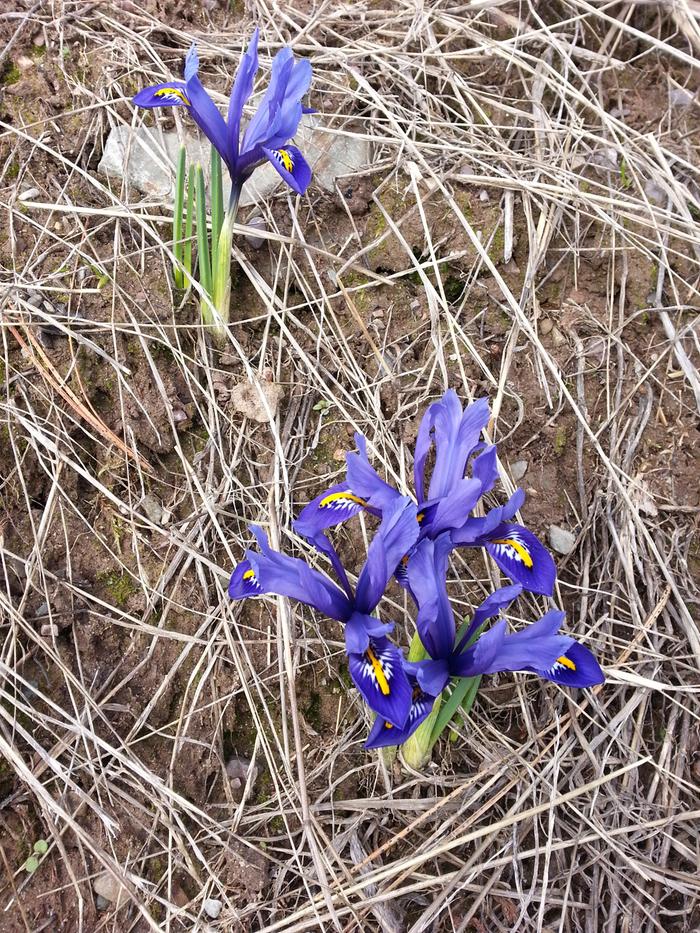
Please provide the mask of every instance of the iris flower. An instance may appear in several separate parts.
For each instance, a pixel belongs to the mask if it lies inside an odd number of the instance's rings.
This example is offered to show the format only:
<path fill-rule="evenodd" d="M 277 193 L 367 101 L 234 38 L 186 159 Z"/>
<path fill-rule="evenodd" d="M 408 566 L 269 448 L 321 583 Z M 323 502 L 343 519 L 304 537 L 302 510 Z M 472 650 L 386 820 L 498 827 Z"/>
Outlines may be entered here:
<path fill-rule="evenodd" d="M 490 416 L 487 399 L 479 399 L 463 410 L 456 393 L 449 389 L 441 399 L 429 406 L 420 425 L 414 454 L 414 485 L 418 503 L 417 518 L 420 525 L 419 540 L 435 538 L 448 531 L 452 547 L 484 547 L 505 575 L 528 591 L 552 596 L 556 574 L 555 564 L 550 554 L 533 533 L 511 520 L 526 499 L 522 490 L 517 490 L 505 505 L 493 508 L 482 518 L 470 514 L 483 495 L 492 489 L 498 477 L 496 446 L 479 441 Z M 401 494 L 378 476 L 368 460 L 365 437 L 355 434 L 358 453 L 346 454 L 347 479 L 325 491 L 305 507 L 294 526 L 298 533 L 313 542 L 324 536 L 325 529 L 345 521 L 362 510 L 381 516 Z M 426 492 L 426 466 L 432 446 L 434 450 L 434 464 Z M 397 569 L 397 578 L 404 583 L 407 554 Z M 464 476 L 470 462 L 470 476 Z"/>
<path fill-rule="evenodd" d="M 412 692 L 399 649 L 387 637 L 394 627 L 392 623 L 383 623 L 373 615 L 400 558 L 415 544 L 419 529 L 416 519 L 416 506 L 406 497 L 400 497 L 384 514 L 382 521 L 368 549 L 367 558 L 353 590 L 337 553 L 325 536 L 320 549 L 331 561 L 340 585 L 300 559 L 284 555 L 272 549 L 263 530 L 256 526 L 251 526 L 260 550 L 246 552 L 246 559 L 236 566 L 230 579 L 229 594 L 234 599 L 271 594 L 289 597 L 314 608 L 324 615 L 344 623 L 350 676 L 372 710 L 398 729 L 404 729 L 411 710 Z"/>
<path fill-rule="evenodd" d="M 133 103 L 144 108 L 167 107 L 184 107 L 221 156 L 229 171 L 232 181 L 231 200 L 237 202 L 241 187 L 259 165 L 269 161 L 284 180 L 295 191 L 303 195 L 311 179 L 311 170 L 298 148 L 289 144 L 296 132 L 303 113 L 311 111 L 303 107 L 301 101 L 308 90 L 313 70 L 307 60 L 294 61 L 292 50 L 286 47 L 279 51 L 272 62 L 270 83 L 241 140 L 241 125 L 244 108 L 252 93 L 254 81 L 258 68 L 258 45 L 259 31 L 257 27 L 238 68 L 231 94 L 226 121 L 198 78 L 199 61 L 195 46 L 191 47 L 186 58 L 183 81 L 175 80 L 150 86 L 138 92 Z"/>
<path fill-rule="evenodd" d="M 424 537 L 414 549 L 407 566 L 409 585 L 418 605 L 417 627 L 420 639 L 429 656 L 427 660 L 411 663 L 403 662 L 412 690 L 412 705 L 404 729 L 397 729 L 394 724 L 378 715 L 366 744 L 370 748 L 403 743 L 429 714 L 435 701 L 452 677 L 471 677 L 505 671 L 526 671 L 567 687 L 587 687 L 603 682 L 605 676 L 590 650 L 569 636 L 558 634 L 565 617 L 565 612 L 551 610 L 536 622 L 513 634 L 507 634 L 505 620 L 500 620 L 482 635 L 476 637 L 486 621 L 497 615 L 521 593 L 521 584 L 504 587 L 491 594 L 476 610 L 464 634 L 457 640 L 455 622 L 446 587 L 447 560 L 453 545 L 448 532 L 432 540 Z"/>

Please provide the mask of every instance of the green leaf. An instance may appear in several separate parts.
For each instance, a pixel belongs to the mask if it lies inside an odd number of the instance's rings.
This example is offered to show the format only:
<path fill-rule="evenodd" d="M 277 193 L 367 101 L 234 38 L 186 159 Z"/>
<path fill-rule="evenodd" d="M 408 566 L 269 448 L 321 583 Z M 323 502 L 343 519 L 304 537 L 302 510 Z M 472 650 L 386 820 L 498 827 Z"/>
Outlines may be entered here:
<path fill-rule="evenodd" d="M 26 871 L 31 874 L 37 870 L 39 866 L 39 859 L 35 855 L 31 855 L 25 862 L 23 866 Z"/>
<path fill-rule="evenodd" d="M 173 276 L 176 287 L 181 289 L 185 287 L 184 275 L 181 267 L 183 256 L 183 245 L 182 241 L 183 229 L 183 218 L 184 192 L 186 172 L 186 150 L 183 144 L 180 149 L 176 174 L 174 211 L 173 218 L 173 252 L 175 259 L 173 266 Z"/>
<path fill-rule="evenodd" d="M 470 711 L 476 696 L 482 676 L 468 678 L 460 678 L 454 685 L 448 699 L 444 702 L 436 719 L 431 738 L 432 742 L 436 742 L 444 730 L 452 720 L 461 705 L 466 715 Z"/>
<path fill-rule="evenodd" d="M 45 855 L 48 850 L 48 844 L 45 839 L 41 839 L 34 843 L 34 853 L 41 855 Z"/>
<path fill-rule="evenodd" d="M 323 399 L 315 404 L 313 407 L 313 411 L 322 412 L 328 410 L 331 406 L 332 403 L 330 401 Z"/>
<path fill-rule="evenodd" d="M 194 208 L 195 196 L 195 181 L 194 174 L 190 171 L 188 175 L 187 198 L 185 217 L 185 224 L 183 262 L 186 274 L 185 285 L 191 286 L 192 271 L 193 233 Z"/>
<path fill-rule="evenodd" d="M 212 146 L 211 151 L 211 192 L 212 248 L 211 265 L 213 270 L 217 268 L 217 258 L 219 239 L 223 222 L 222 168 L 220 155 L 216 149 Z"/>
<path fill-rule="evenodd" d="M 201 165 L 197 164 L 195 171 L 196 201 L 196 214 L 197 240 L 200 284 L 207 295 L 211 295 L 211 273 L 209 243 L 207 224 L 206 197 L 205 193 L 204 176 Z"/>

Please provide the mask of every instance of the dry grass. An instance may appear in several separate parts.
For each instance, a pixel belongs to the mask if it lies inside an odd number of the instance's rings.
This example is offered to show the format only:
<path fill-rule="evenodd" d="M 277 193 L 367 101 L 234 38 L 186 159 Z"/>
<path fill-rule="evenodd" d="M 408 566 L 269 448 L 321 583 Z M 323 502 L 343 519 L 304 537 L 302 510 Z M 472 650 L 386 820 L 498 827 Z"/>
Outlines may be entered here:
<path fill-rule="evenodd" d="M 167 206 L 109 186 L 89 168 L 109 127 L 134 118 L 128 95 L 144 78 L 165 76 L 195 37 L 210 75 L 231 76 L 250 19 L 220 30 L 218 20 L 186 30 L 178 14 L 166 25 L 136 4 L 33 6 L 30 20 L 12 18 L 3 60 L 42 28 L 61 67 L 63 50 L 78 42 L 86 70 L 64 69 L 73 103 L 51 120 L 0 122 L 0 196 L 4 220 L 1 385 L 3 459 L 0 596 L 0 745 L 7 826 L 1 851 L 15 854 L 41 836 L 51 843 L 46 862 L 32 878 L 5 856 L 0 929 L 37 929 L 23 903 L 72 903 L 71 930 L 398 930 L 677 931 L 699 929 L 698 666 L 696 508 L 649 484 L 672 470 L 684 442 L 696 457 L 700 387 L 697 332 L 700 201 L 697 124 L 678 130 L 680 74 L 695 93 L 700 29 L 697 4 L 604 4 L 567 0 L 543 17 L 542 6 L 501 2 L 285 5 L 259 0 L 247 5 L 273 50 L 287 38 L 315 63 L 315 95 L 329 133 L 360 133 L 372 143 L 375 231 L 359 223 L 342 243 L 326 225 L 323 198 L 280 195 L 269 213 L 270 270 L 261 267 L 263 252 L 237 251 L 239 307 L 225 365 L 212 356 L 193 319 L 134 295 L 134 281 L 168 281 Z M 288 530 L 295 513 L 340 467 L 330 457 L 325 476 L 304 471 L 317 450 L 350 445 L 346 425 L 367 434 L 379 470 L 403 482 L 412 468 L 407 428 L 449 381 L 465 398 L 488 387 L 494 413 L 492 435 L 505 446 L 516 431 L 525 456 L 535 454 L 548 427 L 568 423 L 575 456 L 566 476 L 570 522 L 579 528 L 576 550 L 561 562 L 560 600 L 569 609 L 569 627 L 601 656 L 608 678 L 604 687 L 576 696 L 518 677 L 511 693 L 490 689 L 424 775 L 403 772 L 362 751 L 367 715 L 337 675 L 341 649 L 316 618 L 280 601 L 267 601 L 257 614 L 226 598 L 227 573 L 249 543 L 246 522 L 260 520 L 279 544 L 304 549 Z M 288 401 L 261 427 L 240 419 L 215 387 L 223 369 L 256 381 L 271 376 L 287 386 Z M 137 355 L 166 414 L 155 426 L 169 438 L 166 461 L 145 448 L 130 428 Z M 225 724 L 233 711 L 266 784 L 237 801 L 225 787 Z M 398 295 L 410 280 L 422 310 L 402 335 L 369 319 L 374 295 Z M 110 597 L 74 572 L 69 543 L 109 558 L 129 598 Z M 309 676 L 337 687 L 337 721 L 317 732 L 301 708 Z M 203 443 L 195 457 L 176 422 L 164 367 L 187 387 Z M 79 373 L 85 357 L 110 376 L 121 422 L 107 424 Z M 655 73 L 668 110 L 645 125 L 627 109 L 640 97 L 628 77 Z M 264 854 L 270 879 L 258 894 L 243 897 L 229 874 L 231 852 L 245 862 Z M 552 283 L 563 268 L 576 284 L 592 260 L 601 286 L 595 302 L 581 289 L 552 315 Z M 90 881 L 104 869 L 127 885 L 129 906 L 94 914 Z M 95 679 L 85 673 L 83 625 L 122 652 Z M 196 800 L 179 783 L 178 762 L 187 751 L 211 762 Z M 495 228 L 483 231 L 458 194 L 466 185 L 499 207 Z M 59 372 L 39 339 L 49 321 L 73 363 Z M 391 239 L 404 253 L 400 268 L 372 270 L 367 257 Z M 489 300 L 507 322 L 494 357 L 483 307 Z M 70 156 L 56 140 L 76 115 L 82 142 Z M 143 505 L 152 487 L 175 519 L 162 525 Z M 641 269 L 654 270 L 646 309 L 632 303 Z M 470 267 L 457 301 L 448 288 L 451 262 Z M 455 246 L 433 240 L 435 212 L 453 225 Z M 555 316 L 564 343 L 557 349 L 543 333 L 542 320 Z M 217 922 L 201 913 L 205 896 L 225 901 Z M 413 226 L 426 244 L 417 258 L 406 230 Z M 493 568 L 480 564 L 477 584 L 487 587 Z M 31 202 L 18 199 L 31 186 L 41 191 Z M 170 714 L 152 718 L 165 696 Z M 60 613 L 76 618 L 67 633 Z M 650 449 L 652 430 L 666 438 Z M 538 516 L 535 497 L 524 518 Z"/>

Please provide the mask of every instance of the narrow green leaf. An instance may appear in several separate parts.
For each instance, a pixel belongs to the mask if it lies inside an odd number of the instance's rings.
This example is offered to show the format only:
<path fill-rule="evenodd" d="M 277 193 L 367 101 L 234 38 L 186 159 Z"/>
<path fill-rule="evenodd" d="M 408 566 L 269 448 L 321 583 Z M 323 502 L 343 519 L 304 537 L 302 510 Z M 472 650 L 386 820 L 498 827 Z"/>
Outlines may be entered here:
<path fill-rule="evenodd" d="M 476 696 L 481 679 L 481 676 L 469 678 L 460 678 L 454 685 L 449 697 L 443 704 L 436 720 L 431 737 L 432 743 L 436 742 L 441 734 L 451 721 L 458 709 L 462 706 L 467 714 L 470 711 Z"/>
<path fill-rule="evenodd" d="M 203 168 L 198 164 L 195 171 L 196 199 L 196 224 L 199 272 L 199 282 L 206 294 L 211 296 L 211 274 L 209 241 L 207 227 L 207 210 Z"/>
<path fill-rule="evenodd" d="M 183 256 L 183 244 L 182 240 L 183 230 L 183 215 L 184 193 L 186 170 L 186 147 L 181 146 L 179 154 L 176 176 L 173 224 L 173 251 L 175 259 L 173 270 L 174 281 L 177 288 L 185 288 L 184 275 L 181 267 Z"/>
<path fill-rule="evenodd" d="M 217 266 L 217 256 L 219 240 L 223 221 L 222 165 L 220 156 L 217 150 L 212 146 L 211 151 L 211 208 L 212 230 L 212 240 L 211 265 L 213 271 Z"/>
<path fill-rule="evenodd" d="M 184 249 L 183 256 L 183 264 L 187 275 L 185 285 L 189 286 L 191 282 L 193 263 L 192 264 L 193 241 L 194 204 L 195 200 L 195 181 L 194 174 L 190 171 L 188 176 L 187 199 L 185 217 Z"/>

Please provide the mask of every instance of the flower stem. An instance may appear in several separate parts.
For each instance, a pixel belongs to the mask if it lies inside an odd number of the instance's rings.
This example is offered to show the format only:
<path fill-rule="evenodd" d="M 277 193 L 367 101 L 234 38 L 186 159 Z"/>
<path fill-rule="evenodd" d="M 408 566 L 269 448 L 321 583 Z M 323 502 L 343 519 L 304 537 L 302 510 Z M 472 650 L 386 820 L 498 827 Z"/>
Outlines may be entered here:
<path fill-rule="evenodd" d="M 228 208 L 221 224 L 217 240 L 216 250 L 212 249 L 213 258 L 212 267 L 212 302 L 218 315 L 220 327 L 225 328 L 228 323 L 230 314 L 231 270 L 231 257 L 233 229 L 237 214 L 240 192 L 240 187 L 233 185 Z"/>

